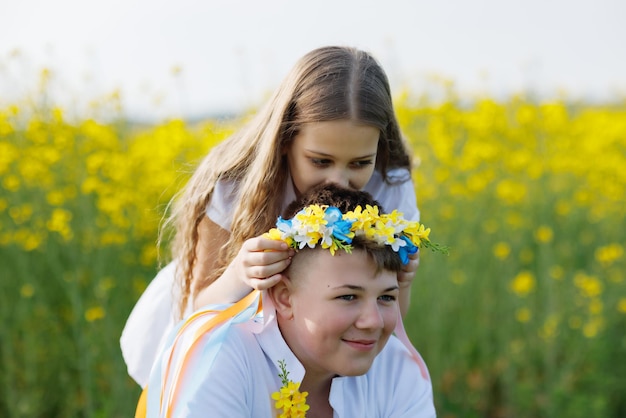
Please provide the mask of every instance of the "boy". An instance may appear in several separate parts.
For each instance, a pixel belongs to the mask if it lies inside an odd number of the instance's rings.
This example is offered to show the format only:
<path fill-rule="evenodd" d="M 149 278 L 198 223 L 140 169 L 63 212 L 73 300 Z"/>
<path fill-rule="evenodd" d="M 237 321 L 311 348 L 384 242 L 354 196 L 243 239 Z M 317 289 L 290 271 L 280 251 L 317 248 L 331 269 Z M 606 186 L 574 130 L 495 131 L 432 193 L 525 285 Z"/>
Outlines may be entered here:
<path fill-rule="evenodd" d="M 404 265 L 400 253 L 417 247 L 406 232 L 415 225 L 379 213 L 375 202 L 367 192 L 347 190 L 331 185 L 316 188 L 289 207 L 286 212 L 287 220 L 280 218 L 275 230 L 270 231 L 267 237 L 283 239 L 298 250 L 284 274 L 285 278 L 263 294 L 263 315 L 259 317 L 257 291 L 227 310 L 197 312 L 180 327 L 177 338 L 164 353 L 152 374 L 148 392 L 148 416 L 203 417 L 210 416 L 247 417 L 304 416 L 304 412 L 317 417 L 435 417 L 431 383 L 419 355 L 415 356 L 392 334 L 399 318 L 397 273 Z M 396 229 L 388 230 L 393 220 Z"/>

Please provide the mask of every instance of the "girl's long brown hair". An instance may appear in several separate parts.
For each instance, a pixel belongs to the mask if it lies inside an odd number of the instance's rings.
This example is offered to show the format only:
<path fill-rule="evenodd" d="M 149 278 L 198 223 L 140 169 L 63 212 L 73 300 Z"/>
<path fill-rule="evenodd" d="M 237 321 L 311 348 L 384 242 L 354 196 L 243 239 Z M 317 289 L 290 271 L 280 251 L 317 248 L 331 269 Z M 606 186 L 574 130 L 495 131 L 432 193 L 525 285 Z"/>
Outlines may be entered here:
<path fill-rule="evenodd" d="M 198 166 L 185 188 L 174 199 L 171 214 L 163 227 L 170 225 L 176 229 L 172 246 L 172 256 L 179 261 L 176 277 L 180 280 L 181 294 L 179 305 L 181 316 L 187 305 L 192 287 L 197 290 L 207 286 L 220 276 L 239 250 L 245 240 L 262 234 L 272 227 L 280 213 L 283 196 L 276 193 L 277 189 L 282 191 L 288 178 L 288 168 L 284 151 L 305 123 L 350 119 L 376 127 L 380 130 L 376 168 L 382 175 L 384 180 L 388 181 L 386 174 L 389 169 L 401 167 L 410 169 L 410 158 L 396 119 L 388 80 L 382 68 L 370 54 L 354 48 L 331 46 L 313 50 L 300 59 L 265 106 L 241 130 L 213 148 Z M 196 258 L 196 247 L 198 243 L 198 226 L 204 217 L 216 183 L 219 179 L 232 179 L 238 182 L 239 192 L 233 215 L 229 240 L 219 251 L 218 267 L 206 277 L 193 278 L 192 273 Z"/>

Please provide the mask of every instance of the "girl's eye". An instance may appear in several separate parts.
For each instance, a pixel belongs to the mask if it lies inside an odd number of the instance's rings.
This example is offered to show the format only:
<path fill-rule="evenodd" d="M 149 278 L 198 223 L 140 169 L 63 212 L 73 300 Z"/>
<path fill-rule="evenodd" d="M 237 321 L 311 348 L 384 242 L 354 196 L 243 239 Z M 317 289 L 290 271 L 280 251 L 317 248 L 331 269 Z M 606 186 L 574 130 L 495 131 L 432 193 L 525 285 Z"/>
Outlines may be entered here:
<path fill-rule="evenodd" d="M 374 163 L 373 162 L 372 160 L 359 160 L 361 161 L 356 161 L 352 163 L 353 167 L 358 168 L 356 169 L 364 168 Z"/>
<path fill-rule="evenodd" d="M 396 296 L 394 295 L 382 295 L 378 298 L 382 301 L 385 302 L 392 302 L 396 301 Z"/>
<path fill-rule="evenodd" d="M 356 295 L 340 295 L 342 296 L 338 296 L 337 299 L 348 301 L 352 301 L 356 299 Z"/>
<path fill-rule="evenodd" d="M 318 166 L 326 166 L 330 164 L 332 162 L 328 159 L 312 158 L 311 157 L 311 161 L 313 165 Z"/>

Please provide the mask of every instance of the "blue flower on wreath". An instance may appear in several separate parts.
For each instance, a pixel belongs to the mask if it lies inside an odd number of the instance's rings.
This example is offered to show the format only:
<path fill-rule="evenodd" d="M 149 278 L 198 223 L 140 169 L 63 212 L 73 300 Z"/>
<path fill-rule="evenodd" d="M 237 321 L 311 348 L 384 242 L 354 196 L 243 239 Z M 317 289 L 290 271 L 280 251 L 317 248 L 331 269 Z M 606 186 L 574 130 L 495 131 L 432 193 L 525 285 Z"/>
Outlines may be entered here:
<path fill-rule="evenodd" d="M 351 230 L 354 220 L 344 220 L 342 212 L 338 208 L 330 206 L 326 209 L 324 218 L 327 222 L 327 228 L 331 234 L 333 239 L 337 240 L 345 244 L 351 244 L 354 234 Z"/>
<path fill-rule="evenodd" d="M 400 238 L 407 244 L 399 247 L 397 251 L 404 266 L 409 262 L 409 255 L 415 254 L 419 249 L 406 235 L 401 235 Z"/>

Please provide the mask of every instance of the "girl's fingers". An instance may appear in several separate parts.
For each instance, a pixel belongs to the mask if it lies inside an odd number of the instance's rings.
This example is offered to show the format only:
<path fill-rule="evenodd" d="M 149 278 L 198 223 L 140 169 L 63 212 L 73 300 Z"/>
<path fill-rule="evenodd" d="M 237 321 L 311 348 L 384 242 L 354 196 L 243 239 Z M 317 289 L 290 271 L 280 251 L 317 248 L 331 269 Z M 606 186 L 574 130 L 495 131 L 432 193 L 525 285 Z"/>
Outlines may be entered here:
<path fill-rule="evenodd" d="M 255 278 L 266 278 L 271 276 L 282 272 L 290 264 L 291 260 L 288 258 L 284 258 L 273 263 L 266 265 L 255 265 L 248 267 L 247 272 L 248 277 Z"/>
<path fill-rule="evenodd" d="M 411 284 L 414 278 L 415 274 L 415 272 L 409 272 L 402 271 L 398 272 L 398 282 L 399 286 L 403 287 Z"/>
<path fill-rule="evenodd" d="M 283 278 L 282 274 L 276 274 L 269 277 L 262 279 L 251 279 L 249 285 L 255 289 L 260 290 L 265 290 L 270 288 L 277 284 Z"/>
<path fill-rule="evenodd" d="M 261 237 L 258 237 L 247 240 L 239 251 L 245 266 L 266 266 L 271 265 L 292 257 L 295 253 L 295 251 L 287 246 L 287 244 L 281 241 L 266 239 Z"/>
<path fill-rule="evenodd" d="M 404 266 L 403 265 L 402 271 L 409 273 L 414 273 L 416 272 L 419 265 L 419 261 L 415 260 L 411 260 L 411 261 Z"/>
<path fill-rule="evenodd" d="M 409 255 L 409 261 L 402 269 L 398 274 L 398 281 L 399 285 L 404 286 L 411 284 L 414 278 L 419 265 L 419 252 Z"/>
<path fill-rule="evenodd" d="M 268 239 L 261 237 L 256 237 L 246 241 L 242 247 L 238 256 L 240 264 L 243 270 L 240 270 L 244 282 L 251 287 L 256 289 L 263 290 L 272 286 L 280 280 L 281 274 L 290 263 L 295 251 L 287 246 L 287 244 L 281 241 Z"/>
<path fill-rule="evenodd" d="M 293 250 L 285 250 L 281 251 L 252 252 L 251 252 L 246 255 L 245 262 L 246 264 L 251 266 L 255 265 L 260 266 L 267 266 L 278 263 L 285 260 L 290 259 L 293 255 Z"/>
<path fill-rule="evenodd" d="M 288 245 L 282 241 L 270 239 L 259 236 L 260 237 L 251 238 L 244 242 L 242 249 L 251 252 L 278 251 L 285 251 L 289 249 Z"/>
<path fill-rule="evenodd" d="M 403 266 L 402 271 L 409 273 L 414 273 L 416 272 L 419 265 L 419 252 L 417 252 L 417 253 L 409 255 L 409 262 L 405 265 Z"/>

